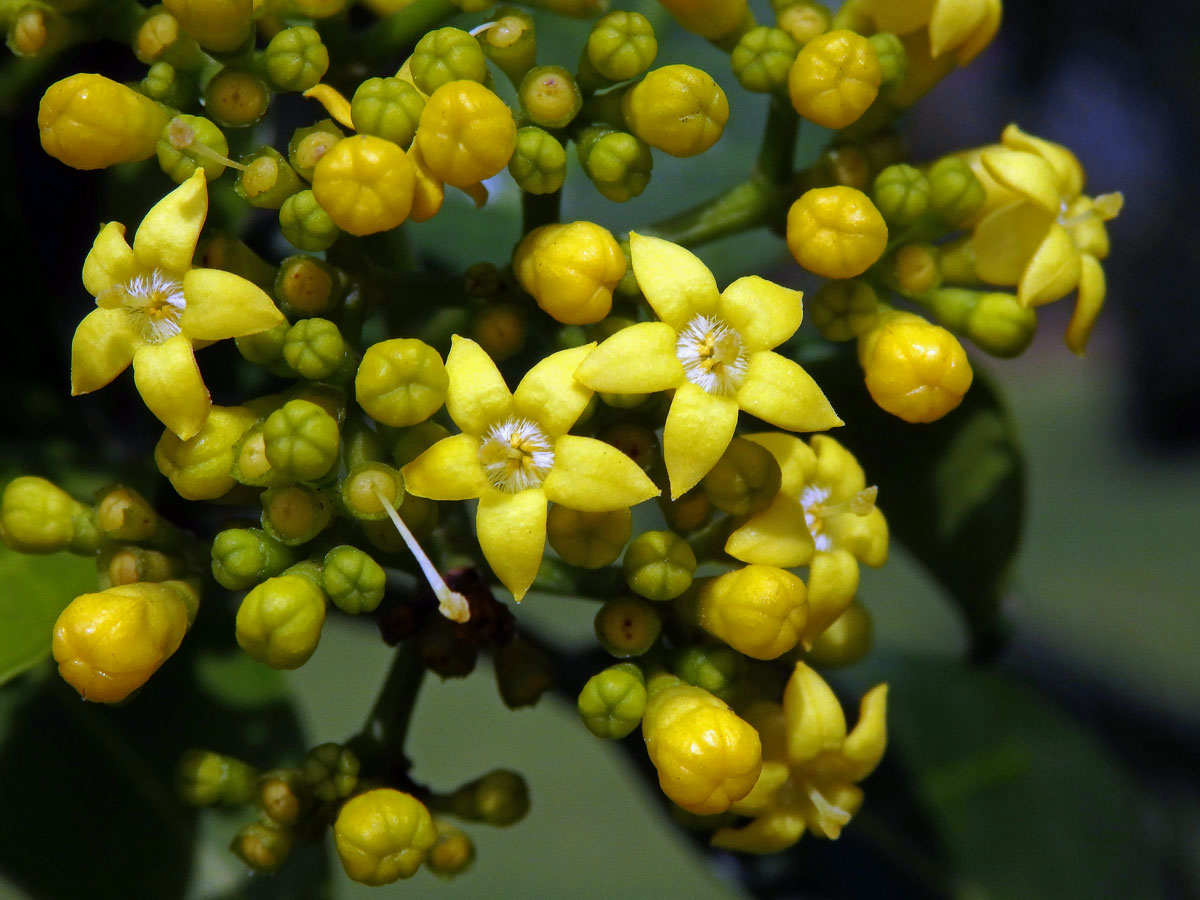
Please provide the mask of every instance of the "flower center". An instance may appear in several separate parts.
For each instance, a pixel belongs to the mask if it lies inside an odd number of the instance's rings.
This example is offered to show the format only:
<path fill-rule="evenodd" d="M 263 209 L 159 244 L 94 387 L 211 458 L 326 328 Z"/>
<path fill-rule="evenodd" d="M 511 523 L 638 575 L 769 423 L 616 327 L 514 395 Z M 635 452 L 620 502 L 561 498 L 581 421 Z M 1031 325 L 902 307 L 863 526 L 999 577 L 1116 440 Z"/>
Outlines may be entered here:
<path fill-rule="evenodd" d="M 829 488 L 813 484 L 805 486 L 800 495 L 799 501 L 804 511 L 806 524 L 812 537 L 817 550 L 827 552 L 833 549 L 832 537 L 825 530 L 826 520 L 834 516 L 845 514 L 864 516 L 874 510 L 878 487 L 873 485 L 856 492 L 852 497 L 837 503 L 827 503 L 831 492 Z"/>
<path fill-rule="evenodd" d="M 119 289 L 123 292 L 122 305 L 131 317 L 134 330 L 148 343 L 160 343 L 181 332 L 180 320 L 186 305 L 182 282 L 155 268 L 149 272 L 137 275 Z"/>
<path fill-rule="evenodd" d="M 705 315 L 697 315 L 691 319 L 679 335 L 676 345 L 676 355 L 683 366 L 686 378 L 709 393 L 724 396 L 732 395 L 741 386 L 746 373 L 748 362 L 740 335 L 719 320 Z"/>
<path fill-rule="evenodd" d="M 500 491 L 514 493 L 541 485 L 554 464 L 553 444 L 540 427 L 528 419 L 512 417 L 490 427 L 480 443 L 479 456 L 489 482 Z"/>

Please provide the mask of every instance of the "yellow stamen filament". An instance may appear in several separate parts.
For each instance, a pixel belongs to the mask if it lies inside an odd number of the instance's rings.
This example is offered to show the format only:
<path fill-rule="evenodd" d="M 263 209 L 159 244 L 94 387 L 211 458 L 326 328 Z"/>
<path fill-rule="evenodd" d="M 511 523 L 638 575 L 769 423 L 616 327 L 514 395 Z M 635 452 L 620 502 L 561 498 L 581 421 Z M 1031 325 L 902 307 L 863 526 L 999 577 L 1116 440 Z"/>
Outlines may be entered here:
<path fill-rule="evenodd" d="M 177 150 L 189 152 L 196 156 L 204 158 L 241 171 L 246 170 L 246 166 L 220 154 L 197 139 L 195 130 L 178 116 L 168 122 L 167 135 L 169 143 Z"/>
<path fill-rule="evenodd" d="M 466 597 L 461 593 L 451 590 L 406 524 L 399 515 L 395 507 L 376 486 L 374 492 L 379 501 L 415 558 L 439 603 L 439 612 L 448 619 L 462 624 L 470 619 L 470 609 Z"/>
<path fill-rule="evenodd" d="M 807 795 L 817 812 L 819 826 L 827 838 L 835 839 L 840 835 L 841 829 L 851 820 L 851 814 L 847 811 L 830 803 L 815 786 L 805 783 L 805 789 Z"/>

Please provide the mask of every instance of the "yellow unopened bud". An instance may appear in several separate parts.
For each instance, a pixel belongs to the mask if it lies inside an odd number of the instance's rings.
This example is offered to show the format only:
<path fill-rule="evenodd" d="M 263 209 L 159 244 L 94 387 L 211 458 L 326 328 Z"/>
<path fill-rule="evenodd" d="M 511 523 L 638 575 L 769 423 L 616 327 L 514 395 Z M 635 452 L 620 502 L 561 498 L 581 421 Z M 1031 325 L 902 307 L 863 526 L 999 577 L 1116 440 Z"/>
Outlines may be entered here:
<path fill-rule="evenodd" d="M 378 422 L 395 427 L 411 426 L 428 419 L 444 402 L 449 382 L 443 361 L 435 349 L 419 340 L 410 338 L 396 338 L 371 345 L 364 354 L 355 379 L 355 397 L 366 413 Z"/>
<path fill-rule="evenodd" d="M 846 279 L 862 274 L 880 258 L 887 244 L 888 232 L 886 223 L 867 195 L 856 189 L 844 186 L 810 189 L 793 203 L 788 212 L 786 238 L 789 249 L 798 263 L 813 273 L 829 278 Z"/>
<path fill-rule="evenodd" d="M 746 0 L 662 0 L 662 5 L 666 7 L 682 28 L 692 33 L 710 40 L 717 41 L 731 34 L 746 22 L 749 12 Z"/>
<path fill-rule="evenodd" d="M 819 35 L 803 46 L 789 73 L 788 83 L 789 93 L 793 106 L 799 114 L 819 125 L 833 129 L 844 128 L 856 121 L 875 100 L 884 75 L 875 50 L 868 39 L 852 31 L 839 29 Z"/>
<path fill-rule="evenodd" d="M 164 0 L 164 5 L 176 18 L 181 26 L 205 49 L 222 53 L 233 52 L 249 39 L 253 31 L 253 0 Z"/>
<path fill-rule="evenodd" d="M 529 233 L 516 248 L 513 259 L 514 273 L 524 289 L 532 295 L 540 307 L 558 321 L 568 324 L 588 324 L 600 321 L 611 311 L 612 292 L 626 272 L 626 258 L 615 238 L 607 229 L 590 222 L 581 221 L 567 224 L 554 224 L 540 227 Z"/>
<path fill-rule="evenodd" d="M 220 497 L 232 488 L 236 481 L 229 472 L 234 460 L 234 448 L 243 434 L 257 422 L 256 414 L 244 407 L 227 407 L 213 406 L 200 431 L 188 440 L 180 440 L 170 429 L 165 430 L 154 451 L 155 462 L 162 474 L 166 476 L 179 494 L 188 500 L 206 500 Z"/>
<path fill-rule="evenodd" d="M 808 616 L 807 590 L 802 580 L 784 569 L 763 565 L 748 565 L 742 568 L 702 582 L 697 590 L 693 615 L 700 626 L 746 656 L 765 660 L 774 659 L 795 647 L 804 631 Z"/>
<path fill-rule="evenodd" d="M 339 228 L 351 234 L 364 235 L 389 230 L 398 226 L 408 217 L 413 202 L 415 173 L 413 163 L 404 150 L 394 143 L 372 135 L 356 135 L 340 141 L 317 161 L 312 178 L 312 189 L 317 201 Z"/>
<path fill-rule="evenodd" d="M 425 806 L 413 796 L 390 788 L 377 788 L 353 797 L 342 806 L 333 827 L 335 842 L 339 858 L 348 877 L 360 883 L 377 886 L 412 876 L 424 861 L 437 836 L 431 816 Z"/>
<path fill-rule="evenodd" d="M 0 542 L 19 553 L 51 553 L 75 548 L 81 537 L 87 545 L 95 542 L 85 539 L 89 536 L 96 537 L 96 528 L 89 521 L 89 509 L 64 491 L 45 479 L 33 476 L 24 476 L 14 479 L 5 487 L 0 505 Z M 91 547 L 82 545 L 78 550 L 85 552 Z"/>
<path fill-rule="evenodd" d="M 876 403 L 886 411 L 910 423 L 934 422 L 959 405 L 974 378 L 971 366 L 959 341 L 948 331 L 914 315 L 901 313 L 885 317 L 880 324 L 859 339 L 858 352 L 869 392 Z"/>
<path fill-rule="evenodd" d="M 440 877 L 451 878 L 461 873 L 470 867 L 475 857 L 475 847 L 470 837 L 460 829 L 444 821 L 435 821 L 437 840 L 428 853 L 427 864 L 428 868 Z"/>
<path fill-rule="evenodd" d="M 622 100 L 622 110 L 631 132 L 644 142 L 673 156 L 689 157 L 702 153 L 712 147 L 721 136 L 729 115 L 729 105 L 723 90 L 706 72 L 688 65 L 676 64 L 650 71 Z"/>
<path fill-rule="evenodd" d="M 448 184 L 465 189 L 501 171 L 508 163 L 516 144 L 516 125 L 511 112 L 501 99 L 481 84 L 466 80 L 456 80 L 442 85 L 433 92 L 421 113 L 416 138 L 423 160 L 432 173 Z"/>
<path fill-rule="evenodd" d="M 142 160 L 154 154 L 159 135 L 167 123 L 167 116 L 155 102 L 131 88 L 100 75 L 80 73 L 58 81 L 46 90 L 39 105 L 38 122 L 42 147 L 50 155 L 71 167 L 84 170 L 103 168 L 120 163 Z"/>

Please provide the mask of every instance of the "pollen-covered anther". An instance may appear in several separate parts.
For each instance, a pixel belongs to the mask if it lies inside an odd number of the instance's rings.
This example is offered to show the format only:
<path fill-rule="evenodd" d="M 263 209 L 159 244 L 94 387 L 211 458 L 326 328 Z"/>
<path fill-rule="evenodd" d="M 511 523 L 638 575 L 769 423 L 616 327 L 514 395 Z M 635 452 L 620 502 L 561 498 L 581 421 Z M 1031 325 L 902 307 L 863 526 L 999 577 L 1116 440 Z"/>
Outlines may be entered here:
<path fill-rule="evenodd" d="M 874 510 L 878 489 L 875 485 L 864 488 L 845 500 L 830 504 L 826 503 L 830 495 L 830 488 L 815 485 L 808 485 L 802 490 L 799 501 L 805 515 L 805 520 L 817 550 L 828 551 L 832 549 L 832 542 L 830 536 L 824 532 L 824 520 L 830 517 L 845 514 L 865 516 Z"/>
<path fill-rule="evenodd" d="M 701 314 L 693 317 L 679 334 L 675 349 L 676 355 L 683 367 L 687 380 L 711 394 L 729 397 L 735 393 L 745 378 L 748 362 L 741 336 L 718 319 Z"/>
<path fill-rule="evenodd" d="M 182 282 L 157 269 L 138 275 L 109 292 L 109 296 L 101 298 L 101 306 L 118 305 L 124 308 L 130 316 L 133 327 L 142 339 L 150 343 L 160 343 L 181 332 L 180 320 L 186 305 Z"/>
<path fill-rule="evenodd" d="M 514 493 L 531 488 L 540 487 L 553 466 L 554 460 L 553 445 L 541 428 L 528 419 L 512 417 L 490 427 L 482 439 L 479 450 L 479 456 L 487 478 L 495 488 L 508 493 Z"/>

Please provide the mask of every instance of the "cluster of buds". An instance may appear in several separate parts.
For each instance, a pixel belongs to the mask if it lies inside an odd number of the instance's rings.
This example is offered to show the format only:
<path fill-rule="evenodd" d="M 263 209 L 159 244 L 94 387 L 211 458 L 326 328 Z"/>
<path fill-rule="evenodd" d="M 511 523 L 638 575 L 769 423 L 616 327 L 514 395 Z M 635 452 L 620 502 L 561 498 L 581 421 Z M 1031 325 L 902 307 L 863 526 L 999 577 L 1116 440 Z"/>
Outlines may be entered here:
<path fill-rule="evenodd" d="M 530 705 L 554 685 L 553 659 L 492 592 L 594 598 L 596 636 L 616 662 L 589 678 L 577 699 L 584 726 L 605 740 L 641 731 L 664 796 L 708 825 L 713 846 L 749 853 L 778 852 L 808 833 L 835 839 L 862 803 L 861 783 L 884 754 L 886 684 L 868 691 L 853 729 L 819 670 L 854 663 L 871 649 L 871 617 L 858 596 L 860 564 L 883 565 L 890 537 L 874 484 L 830 429 L 854 430 L 799 361 L 816 341 L 855 342 L 866 391 L 879 407 L 912 424 L 949 415 L 973 382 L 961 336 L 990 355 L 1018 356 L 1034 336 L 1038 306 L 1078 292 L 1066 343 L 1081 353 L 1104 296 L 1105 227 L 1122 197 L 1083 195 L 1083 170 L 1068 149 L 1008 126 L 998 144 L 915 163 L 905 161 L 891 122 L 942 77 L 980 53 L 999 27 L 1000 0 L 849 0 L 835 13 L 813 0 L 774 0 L 772 25 L 759 24 L 744 0 L 662 0 L 680 27 L 728 53 L 729 73 L 661 60 L 652 21 L 636 11 L 611 10 L 592 22 L 581 58 L 538 64 L 537 25 L 548 15 L 597 16 L 586 0 L 541 0 L 538 9 L 367 0 L 379 21 L 356 35 L 341 0 L 170 0 L 121 23 L 145 78 L 125 85 L 98 74 L 76 74 L 47 88 L 37 117 L 44 149 L 69 167 L 94 170 L 153 158 L 171 183 L 128 241 L 123 223 L 104 224 L 83 264 L 83 285 L 96 301 L 72 340 L 72 393 L 98 391 L 130 366 L 146 407 L 165 427 L 152 461 L 183 500 L 221 504 L 226 519 L 168 523 L 143 496 L 118 484 L 86 505 L 42 478 L 19 477 L 3 491 L 0 538 L 19 553 L 73 552 L 98 558 L 103 588 L 69 603 L 52 636 L 61 675 L 88 701 L 122 702 L 150 679 L 185 640 L 204 591 L 235 595 L 237 645 L 276 670 L 305 665 L 330 614 L 375 618 L 399 659 L 381 697 L 403 708 L 425 672 L 462 677 L 481 651 L 493 654 L 500 696 L 509 707 Z M 254 870 L 276 871 L 296 841 L 331 832 L 348 877 L 373 886 L 411 876 L 421 865 L 450 876 L 471 863 L 472 841 L 447 818 L 508 825 L 530 805 L 523 776 L 501 769 L 443 795 L 408 777 L 402 716 L 393 709 L 346 743 L 316 746 L 299 767 L 267 769 L 204 750 L 180 762 L 179 791 L 192 805 L 254 805 L 259 816 L 239 832 L 232 849 Z M 720 141 L 731 111 L 721 78 L 769 97 L 762 151 L 747 180 L 679 215 L 619 232 L 559 214 L 572 144 L 583 175 L 605 199 L 623 204 L 649 188 L 655 154 L 697 158 Z M 524 227 L 499 239 L 506 262 L 450 273 L 436 260 L 373 252 L 449 209 L 446 185 L 468 194 L 484 216 L 490 192 L 520 190 Z M 799 267 L 826 281 L 806 301 L 818 335 L 801 334 L 802 292 L 750 274 L 723 287 L 692 247 L 758 226 L 778 231 Z M 22 55 L 47 54 L 84 37 L 99 0 L 11 18 L 8 43 Z M 277 212 L 279 240 L 261 255 L 237 237 L 207 227 L 210 193 L 226 185 L 230 202 Z M 242 381 L 272 388 L 228 406 L 212 403 L 195 352 L 230 337 L 245 362 Z M 307 97 L 312 120 L 276 143 L 262 143 L 277 95 Z M 793 150 L 802 122 L 830 130 L 829 145 L 809 167 L 796 169 Z"/>

